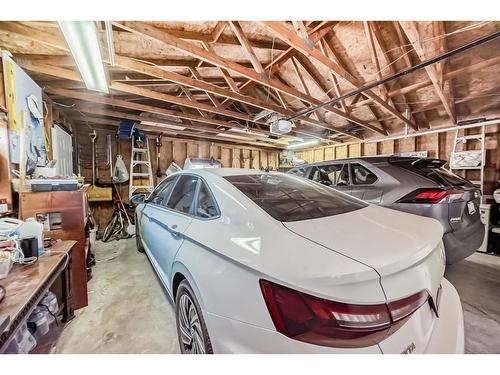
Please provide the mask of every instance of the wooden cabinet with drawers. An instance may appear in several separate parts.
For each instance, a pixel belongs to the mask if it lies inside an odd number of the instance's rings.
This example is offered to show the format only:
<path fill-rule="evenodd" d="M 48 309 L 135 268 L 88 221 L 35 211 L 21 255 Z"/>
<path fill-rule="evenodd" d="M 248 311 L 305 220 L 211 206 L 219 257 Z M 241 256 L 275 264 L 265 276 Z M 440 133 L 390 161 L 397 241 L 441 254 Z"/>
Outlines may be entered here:
<path fill-rule="evenodd" d="M 20 193 L 20 210 L 22 219 L 33 217 L 44 223 L 44 237 L 48 238 L 78 241 L 73 250 L 73 255 L 71 273 L 73 309 L 78 309 L 88 305 L 87 284 L 87 258 L 90 244 L 88 226 L 88 212 L 87 189 L 83 188 L 75 191 L 27 192 Z"/>

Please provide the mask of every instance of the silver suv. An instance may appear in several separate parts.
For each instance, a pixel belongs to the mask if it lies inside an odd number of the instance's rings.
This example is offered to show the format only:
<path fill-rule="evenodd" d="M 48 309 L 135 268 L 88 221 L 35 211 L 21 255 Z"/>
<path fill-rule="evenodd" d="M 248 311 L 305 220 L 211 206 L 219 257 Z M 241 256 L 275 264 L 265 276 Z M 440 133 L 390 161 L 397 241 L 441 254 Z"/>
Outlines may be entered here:
<path fill-rule="evenodd" d="M 478 187 L 443 168 L 445 161 L 437 159 L 426 158 L 392 157 L 368 157 L 327 161 L 304 165 L 291 169 L 288 173 L 300 176 L 334 188 L 371 203 L 406 212 L 434 218 L 440 221 L 444 229 L 443 239 L 448 264 L 453 264 L 467 257 L 476 251 L 481 244 L 484 236 L 484 226 L 480 220 L 479 209 L 481 193 Z"/>

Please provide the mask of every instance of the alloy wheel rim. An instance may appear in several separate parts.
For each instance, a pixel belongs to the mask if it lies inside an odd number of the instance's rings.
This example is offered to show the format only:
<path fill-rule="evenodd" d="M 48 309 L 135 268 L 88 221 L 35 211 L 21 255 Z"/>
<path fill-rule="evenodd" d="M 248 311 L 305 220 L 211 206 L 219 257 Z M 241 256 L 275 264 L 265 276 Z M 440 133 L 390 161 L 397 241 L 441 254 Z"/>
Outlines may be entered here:
<path fill-rule="evenodd" d="M 205 346 L 200 319 L 193 301 L 191 299 L 187 294 L 183 294 L 180 298 L 179 303 L 179 320 L 180 338 L 181 344 L 184 348 L 186 352 L 193 354 L 205 354 Z"/>

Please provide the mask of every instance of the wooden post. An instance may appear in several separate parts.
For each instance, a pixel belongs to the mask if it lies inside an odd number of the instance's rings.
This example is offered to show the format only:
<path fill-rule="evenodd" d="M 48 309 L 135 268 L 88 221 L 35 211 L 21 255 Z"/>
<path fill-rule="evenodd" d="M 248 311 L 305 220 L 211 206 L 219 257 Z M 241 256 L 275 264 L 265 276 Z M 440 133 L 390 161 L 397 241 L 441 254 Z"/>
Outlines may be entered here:
<path fill-rule="evenodd" d="M 10 176 L 9 138 L 8 135 L 8 126 L 6 108 L 6 103 L 3 82 L 2 60 L 0 57 L 0 198 L 4 198 L 7 200 L 8 208 L 12 210 L 12 192 Z"/>

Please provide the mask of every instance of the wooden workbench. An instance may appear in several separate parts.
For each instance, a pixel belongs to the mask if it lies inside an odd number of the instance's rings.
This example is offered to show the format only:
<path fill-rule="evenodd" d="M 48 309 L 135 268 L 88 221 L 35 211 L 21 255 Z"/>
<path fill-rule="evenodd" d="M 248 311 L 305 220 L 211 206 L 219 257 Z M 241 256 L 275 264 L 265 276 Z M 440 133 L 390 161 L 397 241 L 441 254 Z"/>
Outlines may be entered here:
<path fill-rule="evenodd" d="M 61 276 L 61 297 L 58 301 L 63 322 L 67 322 L 74 317 L 71 296 L 71 272 L 72 250 L 77 241 L 60 241 L 49 247 L 34 265 L 23 265 L 15 264 L 6 278 L 0 280 L 0 284 L 6 288 L 6 295 L 4 301 L 0 303 L 0 318 L 9 317 L 10 321 L 0 334 L 0 353 L 4 352 L 13 337 L 19 328 L 26 320 L 57 279 Z"/>

